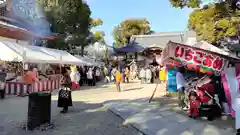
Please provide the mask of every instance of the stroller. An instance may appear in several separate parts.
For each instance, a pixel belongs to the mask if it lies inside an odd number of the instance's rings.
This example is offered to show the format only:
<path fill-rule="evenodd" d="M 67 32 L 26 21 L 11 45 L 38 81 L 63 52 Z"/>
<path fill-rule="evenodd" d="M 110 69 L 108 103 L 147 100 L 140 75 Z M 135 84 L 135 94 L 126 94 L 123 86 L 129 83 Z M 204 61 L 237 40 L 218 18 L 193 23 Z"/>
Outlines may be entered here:
<path fill-rule="evenodd" d="M 201 85 L 200 87 L 194 87 L 194 91 L 191 91 L 189 94 L 189 98 L 190 100 L 190 96 L 196 96 L 196 100 L 201 103 L 199 103 L 198 107 L 193 108 L 196 111 L 197 108 L 197 116 L 202 117 L 207 117 L 208 120 L 211 121 L 216 117 L 220 117 L 221 115 L 221 106 L 219 103 L 218 94 L 217 96 L 216 91 L 213 83 L 210 81 L 209 83 Z M 188 108 L 191 108 L 191 99 L 190 102 L 190 107 Z"/>
<path fill-rule="evenodd" d="M 202 85 L 201 87 L 195 87 L 195 91 L 191 91 L 196 93 L 198 97 L 198 101 L 199 99 L 200 103 L 198 107 L 198 116 L 201 117 L 207 117 L 208 120 L 211 121 L 215 118 L 221 116 L 221 105 L 219 103 L 218 95 L 216 94 L 214 89 L 213 84 L 212 85 L 210 81 L 210 83 Z M 191 92 L 190 93 L 191 95 Z"/>

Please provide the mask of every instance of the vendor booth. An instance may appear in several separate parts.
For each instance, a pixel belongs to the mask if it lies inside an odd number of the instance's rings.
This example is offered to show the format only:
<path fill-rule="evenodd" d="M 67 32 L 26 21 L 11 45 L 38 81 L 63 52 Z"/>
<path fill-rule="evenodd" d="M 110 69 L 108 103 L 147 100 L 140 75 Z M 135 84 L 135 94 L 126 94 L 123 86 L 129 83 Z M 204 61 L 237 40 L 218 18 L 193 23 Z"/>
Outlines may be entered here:
<path fill-rule="evenodd" d="M 162 59 L 162 63 L 167 67 L 168 73 L 168 88 L 169 92 L 177 92 L 176 73 L 179 72 L 183 73 L 184 78 L 187 84 L 186 88 L 189 103 L 192 101 L 191 95 L 191 91 L 196 92 L 198 99 L 202 105 L 205 99 L 207 99 L 206 104 L 214 104 L 218 105 L 220 109 L 217 111 L 222 111 L 222 113 L 229 114 L 236 119 L 236 129 L 240 129 L 240 103 L 238 103 L 238 99 L 240 98 L 239 93 L 240 80 L 239 77 L 239 59 L 233 57 L 222 51 L 216 52 L 210 49 L 201 48 L 201 46 L 190 46 L 173 42 L 170 41 L 166 47 L 163 51 Z M 202 108 L 198 108 L 199 114 L 200 114 Z M 199 95 L 199 91 L 204 92 Z M 178 70 L 182 68 L 184 70 Z M 217 113 L 215 111 L 215 116 Z M 206 97 L 208 98 L 201 98 Z"/>
<path fill-rule="evenodd" d="M 8 72 L 8 76 L 13 77 L 11 74 L 16 74 L 16 70 L 18 70 L 20 78 L 23 78 L 26 72 L 30 72 L 29 67 L 36 67 L 38 71 L 35 72 L 39 72 L 44 69 L 42 67 L 49 65 L 52 65 L 52 67 L 56 67 L 60 70 L 59 66 L 64 64 L 81 66 L 82 65 L 88 65 L 88 62 L 84 60 L 78 58 L 65 51 L 36 46 L 18 44 L 9 40 L 1 40 L 0 43 L 2 51 L 0 55 L 0 59 L 5 65 Z M 52 90 L 60 88 L 60 71 L 55 72 L 57 69 L 50 69 L 55 71 L 50 74 L 45 72 L 44 75 L 39 75 L 38 81 L 36 81 L 32 84 L 27 83 L 23 82 L 23 79 L 16 79 L 6 82 L 6 86 L 5 90 L 7 95 L 16 95 L 23 96 L 28 94 L 32 92 L 36 92 Z M 13 68 L 13 65 L 21 65 L 16 68 Z"/>

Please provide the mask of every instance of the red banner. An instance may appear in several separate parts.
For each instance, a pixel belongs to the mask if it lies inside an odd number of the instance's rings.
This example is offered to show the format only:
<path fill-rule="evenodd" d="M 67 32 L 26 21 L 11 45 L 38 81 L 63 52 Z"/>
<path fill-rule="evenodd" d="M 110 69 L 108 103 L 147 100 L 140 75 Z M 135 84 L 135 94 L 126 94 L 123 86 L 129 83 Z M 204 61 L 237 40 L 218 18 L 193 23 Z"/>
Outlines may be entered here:
<path fill-rule="evenodd" d="M 201 69 L 209 71 L 219 72 L 223 70 L 224 67 L 228 64 L 228 60 L 222 57 L 222 55 L 217 55 L 216 53 L 212 53 L 208 51 L 185 45 L 180 44 L 172 42 L 169 42 L 167 47 L 165 48 L 164 53 L 163 55 L 164 59 L 168 61 L 167 63 L 170 64 L 169 62 L 171 61 L 171 64 L 177 65 L 181 65 L 186 66 L 189 68 L 194 68 L 198 70 Z M 169 61 L 169 58 L 173 58 L 171 59 Z"/>

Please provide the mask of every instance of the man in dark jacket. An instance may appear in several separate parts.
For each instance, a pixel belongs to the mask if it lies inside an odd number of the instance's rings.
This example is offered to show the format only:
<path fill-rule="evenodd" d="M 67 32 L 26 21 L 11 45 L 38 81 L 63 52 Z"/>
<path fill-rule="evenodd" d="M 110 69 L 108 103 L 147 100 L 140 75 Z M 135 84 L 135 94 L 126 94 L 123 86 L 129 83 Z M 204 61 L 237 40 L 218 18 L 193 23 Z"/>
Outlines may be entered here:
<path fill-rule="evenodd" d="M 5 98 L 5 90 L 6 80 L 7 72 L 6 74 L 5 69 L 0 69 L 0 98 L 3 99 Z"/>

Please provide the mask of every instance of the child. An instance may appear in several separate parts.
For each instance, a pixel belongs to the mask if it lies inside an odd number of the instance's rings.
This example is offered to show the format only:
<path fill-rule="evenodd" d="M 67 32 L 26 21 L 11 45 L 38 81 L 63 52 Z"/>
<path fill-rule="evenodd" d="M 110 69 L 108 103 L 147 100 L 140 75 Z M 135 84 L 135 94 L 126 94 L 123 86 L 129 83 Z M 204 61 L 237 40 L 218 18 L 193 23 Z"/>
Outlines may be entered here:
<path fill-rule="evenodd" d="M 196 92 L 195 91 L 191 91 L 189 94 L 189 106 L 190 104 L 189 109 L 189 117 L 192 118 L 196 118 L 198 115 L 198 108 L 200 104 L 200 100 L 199 100 Z"/>

